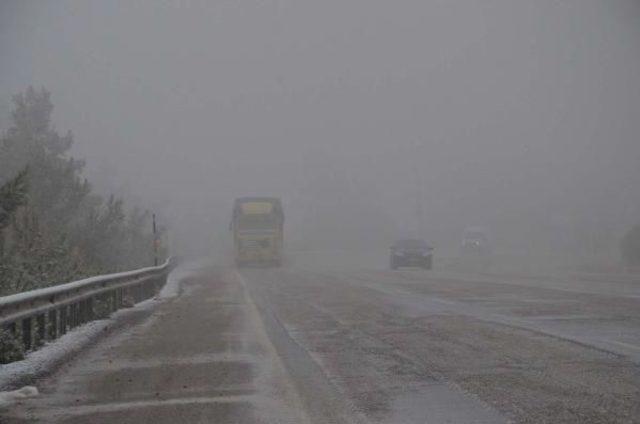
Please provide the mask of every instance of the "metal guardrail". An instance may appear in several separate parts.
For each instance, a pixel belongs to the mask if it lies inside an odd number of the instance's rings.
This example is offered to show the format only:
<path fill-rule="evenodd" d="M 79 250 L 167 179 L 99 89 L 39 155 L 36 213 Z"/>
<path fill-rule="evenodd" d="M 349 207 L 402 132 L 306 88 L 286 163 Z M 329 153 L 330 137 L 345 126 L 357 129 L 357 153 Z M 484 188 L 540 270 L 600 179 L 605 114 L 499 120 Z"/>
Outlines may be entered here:
<path fill-rule="evenodd" d="M 174 261 L 170 258 L 163 265 L 126 272 L 93 277 L 78 281 L 16 294 L 0 298 L 0 328 L 8 330 L 23 347 L 25 351 L 34 350 L 49 340 L 53 340 L 63 335 L 68 331 L 82 324 L 96 319 L 105 318 L 117 310 L 137 303 L 155 296 L 166 283 L 167 277 L 172 268 Z"/>

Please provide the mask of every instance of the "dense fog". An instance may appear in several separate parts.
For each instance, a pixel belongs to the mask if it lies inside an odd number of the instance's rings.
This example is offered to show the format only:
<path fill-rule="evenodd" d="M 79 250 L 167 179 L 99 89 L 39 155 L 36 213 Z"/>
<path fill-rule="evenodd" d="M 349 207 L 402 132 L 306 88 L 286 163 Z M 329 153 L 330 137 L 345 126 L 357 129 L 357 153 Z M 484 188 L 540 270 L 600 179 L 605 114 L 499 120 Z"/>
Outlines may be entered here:
<path fill-rule="evenodd" d="M 586 256 L 617 261 L 620 236 L 640 220 L 640 3 L 634 0 L 446 1 L 327 0 L 323 1 L 71 1 L 29 2 L 5 0 L 0 3 L 0 129 L 7 130 L 12 95 L 31 85 L 51 91 L 56 129 L 75 133 L 74 155 L 86 159 L 86 174 L 101 193 L 114 193 L 154 211 L 169 228 L 173 250 L 199 254 L 229 242 L 228 224 L 233 198 L 248 195 L 281 196 L 285 206 L 288 249 L 385 249 L 396 237 L 422 236 L 443 252 L 454 252 L 465 227 L 477 224 L 489 229 L 496 251 L 535 256 L 562 252 L 577 260 Z"/>

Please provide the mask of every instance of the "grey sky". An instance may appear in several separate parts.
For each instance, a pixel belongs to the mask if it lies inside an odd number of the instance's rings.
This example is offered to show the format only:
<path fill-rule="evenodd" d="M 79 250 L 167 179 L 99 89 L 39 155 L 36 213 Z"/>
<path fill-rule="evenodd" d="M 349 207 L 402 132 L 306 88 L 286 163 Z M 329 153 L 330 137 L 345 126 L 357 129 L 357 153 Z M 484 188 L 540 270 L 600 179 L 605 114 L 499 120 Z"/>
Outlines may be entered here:
<path fill-rule="evenodd" d="M 445 244 L 457 238 L 466 225 L 485 224 L 511 246 L 526 237 L 540 238 L 536 243 L 560 243 L 598 222 L 617 234 L 640 217 L 640 3 L 633 0 L 587 0 L 387 1 L 378 0 L 264 1 L 100 1 L 0 2 L 0 124 L 6 129 L 10 95 L 30 84 L 47 87 L 53 94 L 57 127 L 76 133 L 75 153 L 88 159 L 87 173 L 102 190 L 121 191 L 155 209 L 161 209 L 179 233 L 220 233 L 233 197 L 261 193 L 279 195 L 285 199 L 293 229 L 316 225 L 321 233 L 334 226 L 343 234 L 363 223 L 350 237 L 362 237 L 377 226 L 385 226 L 384 234 L 407 232 L 416 226 L 413 215 L 417 182 L 422 185 L 425 233 Z"/>

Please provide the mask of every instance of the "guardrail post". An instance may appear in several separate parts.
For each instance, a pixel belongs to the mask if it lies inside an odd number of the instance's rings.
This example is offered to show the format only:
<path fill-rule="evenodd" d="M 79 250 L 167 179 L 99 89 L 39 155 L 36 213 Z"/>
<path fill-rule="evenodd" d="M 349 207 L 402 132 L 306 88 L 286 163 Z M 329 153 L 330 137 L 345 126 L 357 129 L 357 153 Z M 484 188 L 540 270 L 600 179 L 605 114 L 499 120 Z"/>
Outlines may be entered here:
<path fill-rule="evenodd" d="M 138 295 L 137 297 L 139 286 L 129 286 L 125 292 L 125 297 L 126 295 L 125 301 L 123 306 L 130 307 L 130 305 L 135 305 L 138 301 Z"/>
<path fill-rule="evenodd" d="M 31 350 L 32 344 L 32 321 L 31 317 L 22 319 L 22 338 L 23 344 L 25 351 Z"/>
<path fill-rule="evenodd" d="M 68 331 L 71 331 L 75 326 L 74 322 L 75 320 L 75 304 L 69 304 L 68 307 L 68 314 L 67 319 L 68 323 L 67 328 L 68 326 Z"/>
<path fill-rule="evenodd" d="M 74 303 L 70 305 L 71 319 L 70 328 L 72 329 L 78 326 L 78 304 Z"/>
<path fill-rule="evenodd" d="M 57 338 L 58 328 L 57 310 L 53 309 L 54 310 L 49 311 L 48 316 L 48 340 L 53 340 Z"/>
<path fill-rule="evenodd" d="M 37 315 L 36 320 L 37 330 L 37 334 L 36 345 L 39 346 L 45 342 L 46 338 L 46 317 L 44 313 Z"/>
<path fill-rule="evenodd" d="M 95 319 L 94 302 L 94 298 L 92 297 L 88 299 L 87 300 L 87 312 L 87 321 L 91 321 Z"/>
<path fill-rule="evenodd" d="M 78 325 L 80 325 L 86 322 L 86 302 L 83 300 L 78 303 Z"/>
<path fill-rule="evenodd" d="M 17 333 L 17 327 L 16 322 L 11 322 L 7 327 L 8 330 L 14 338 L 16 337 Z"/>
<path fill-rule="evenodd" d="M 66 305 L 61 307 L 60 312 L 60 329 L 59 334 L 62 335 L 66 334 L 68 322 L 68 306 Z"/>
<path fill-rule="evenodd" d="M 99 319 L 108 317 L 112 310 L 111 302 L 112 296 L 110 293 L 104 294 L 105 293 L 98 295 L 96 306 L 96 314 Z"/>

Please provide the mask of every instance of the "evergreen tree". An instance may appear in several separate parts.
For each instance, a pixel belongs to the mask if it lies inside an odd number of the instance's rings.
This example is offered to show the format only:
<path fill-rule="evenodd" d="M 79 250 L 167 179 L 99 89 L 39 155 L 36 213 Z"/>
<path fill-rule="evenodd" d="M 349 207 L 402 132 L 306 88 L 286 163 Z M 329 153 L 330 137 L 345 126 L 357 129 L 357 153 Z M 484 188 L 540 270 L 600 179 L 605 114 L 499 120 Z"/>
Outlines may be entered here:
<path fill-rule="evenodd" d="M 73 140 L 71 132 L 61 137 L 50 122 L 53 109 L 49 93 L 44 89 L 36 90 L 30 87 L 25 93 L 13 96 L 14 110 L 11 117 L 11 125 L 0 141 L 0 181 L 7 181 L 0 189 L 0 291 L 0 295 L 68 281 L 86 276 L 149 265 L 153 237 L 145 227 L 149 215 L 136 210 L 128 218 L 122 200 L 112 196 L 105 200 L 91 192 L 91 186 L 82 175 L 84 162 L 69 155 Z"/>
<path fill-rule="evenodd" d="M 28 171 L 26 167 L 14 178 L 8 181 L 0 187 L 0 231 L 8 226 L 11 218 L 18 208 L 26 203 L 28 184 L 27 180 L 28 176 Z"/>

